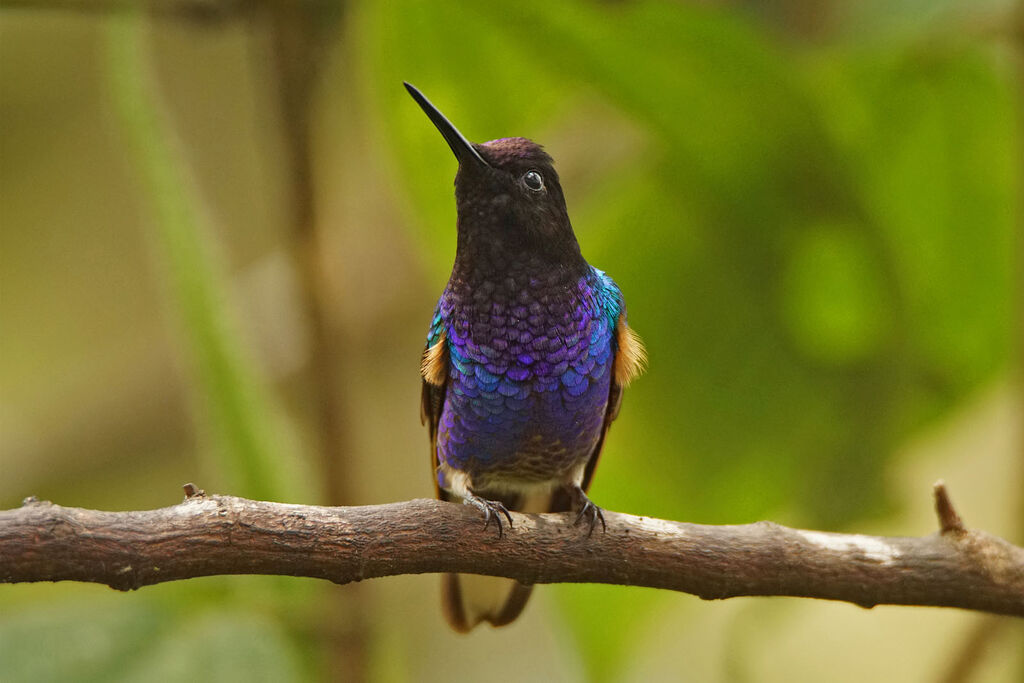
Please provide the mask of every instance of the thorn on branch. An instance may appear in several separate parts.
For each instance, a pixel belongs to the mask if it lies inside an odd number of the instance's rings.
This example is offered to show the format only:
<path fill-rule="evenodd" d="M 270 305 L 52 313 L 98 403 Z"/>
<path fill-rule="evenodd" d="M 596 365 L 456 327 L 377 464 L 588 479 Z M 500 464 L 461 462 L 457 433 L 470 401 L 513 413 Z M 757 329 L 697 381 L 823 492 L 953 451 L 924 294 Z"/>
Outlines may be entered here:
<path fill-rule="evenodd" d="M 189 482 L 183 485 L 183 489 L 187 500 L 196 497 L 203 497 L 207 494 L 203 489 L 199 489 L 194 483 Z"/>
<path fill-rule="evenodd" d="M 934 492 L 936 512 L 940 523 L 940 530 L 942 534 L 952 533 L 959 534 L 965 533 L 966 531 L 961 518 L 954 508 L 946 488 L 943 480 L 940 480 L 935 483 L 933 488 Z"/>

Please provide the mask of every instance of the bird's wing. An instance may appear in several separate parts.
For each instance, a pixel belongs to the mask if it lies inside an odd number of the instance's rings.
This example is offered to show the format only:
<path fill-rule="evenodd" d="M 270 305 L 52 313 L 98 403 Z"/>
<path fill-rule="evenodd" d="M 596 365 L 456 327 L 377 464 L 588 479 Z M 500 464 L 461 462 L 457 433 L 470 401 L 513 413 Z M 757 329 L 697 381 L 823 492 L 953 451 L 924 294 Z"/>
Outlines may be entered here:
<path fill-rule="evenodd" d="M 439 422 L 445 398 L 448 375 L 449 359 L 447 340 L 441 315 L 439 309 L 434 316 L 421 362 L 422 389 L 421 396 L 421 422 L 428 426 L 431 446 L 431 472 L 435 487 L 437 498 L 448 499 L 439 486 L 438 478 L 437 437 Z"/>

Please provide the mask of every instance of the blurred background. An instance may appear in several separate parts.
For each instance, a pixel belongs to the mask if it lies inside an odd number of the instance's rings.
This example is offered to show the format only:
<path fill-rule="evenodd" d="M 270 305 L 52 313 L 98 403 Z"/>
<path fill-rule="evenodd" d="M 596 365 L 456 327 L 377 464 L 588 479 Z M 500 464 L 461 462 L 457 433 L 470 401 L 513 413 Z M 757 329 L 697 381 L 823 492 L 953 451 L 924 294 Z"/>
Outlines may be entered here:
<path fill-rule="evenodd" d="M 269 2 L 257 0 L 5 0 L 0 6 L 0 508 L 16 507 L 29 494 L 71 506 L 124 510 L 173 506 L 189 480 L 211 492 L 302 503 L 365 504 L 432 496 L 427 437 L 418 420 L 418 363 L 434 301 L 446 282 L 455 247 L 452 154 L 400 83 L 415 83 L 474 141 L 524 134 L 555 156 L 583 254 L 619 282 L 650 352 L 650 371 L 628 391 L 590 495 L 607 509 L 703 523 L 744 523 L 766 518 L 799 527 L 898 535 L 934 533 L 930 486 L 943 477 L 968 525 L 1024 542 L 1024 408 L 1021 251 L 1024 196 L 1024 12 L 1004 0 L 609 2 Z M 609 586 L 542 586 L 514 626 L 456 636 L 441 619 L 437 576 L 404 576 L 341 587 L 306 579 L 215 576 L 122 594 L 91 584 L 20 585 L 0 588 L 0 681 L 347 680 L 1024 681 L 1024 626 L 1018 621 L 949 610 L 848 605 L 782 598 L 703 602 L 689 595 Z"/>

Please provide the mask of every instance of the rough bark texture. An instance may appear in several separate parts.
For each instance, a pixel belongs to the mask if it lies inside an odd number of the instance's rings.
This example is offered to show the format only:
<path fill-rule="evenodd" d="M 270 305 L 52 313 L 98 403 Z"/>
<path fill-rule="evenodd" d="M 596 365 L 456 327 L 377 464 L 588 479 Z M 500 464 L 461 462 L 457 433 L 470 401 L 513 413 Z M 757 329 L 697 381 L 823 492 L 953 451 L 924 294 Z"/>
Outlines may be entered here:
<path fill-rule="evenodd" d="M 951 507 L 942 485 L 935 490 L 945 531 L 921 538 L 879 537 L 791 529 L 769 522 L 732 526 L 706 526 L 605 512 L 608 529 L 590 536 L 566 514 L 513 515 L 514 526 L 500 539 L 492 528 L 485 530 L 475 509 L 428 499 L 372 506 L 332 508 L 264 502 L 202 493 L 186 486 L 191 496 L 177 506 L 148 511 L 110 512 L 65 507 L 30 499 L 20 508 L 0 512 L 0 581 L 8 583 L 69 580 L 102 583 L 123 591 L 168 581 L 219 574 L 273 574 L 322 578 L 339 583 L 400 574 L 447 572 L 476 573 L 514 578 L 527 583 L 590 582 L 655 587 L 691 593 L 705 599 L 771 595 L 798 596 L 847 601 L 866 607 L 881 604 L 948 606 L 1024 617 L 1024 550 L 988 534 L 949 524 Z"/>

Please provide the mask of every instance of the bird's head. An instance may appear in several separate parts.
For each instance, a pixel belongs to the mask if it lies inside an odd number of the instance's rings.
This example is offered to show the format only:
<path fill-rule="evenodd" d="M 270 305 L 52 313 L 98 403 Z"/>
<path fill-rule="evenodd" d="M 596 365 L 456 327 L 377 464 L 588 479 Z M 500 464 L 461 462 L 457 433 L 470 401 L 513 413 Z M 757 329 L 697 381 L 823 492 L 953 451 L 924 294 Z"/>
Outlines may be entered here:
<path fill-rule="evenodd" d="M 511 260 L 524 256 L 562 265 L 584 263 L 568 216 L 562 189 L 551 158 L 539 144 L 522 137 L 503 138 L 479 144 L 470 142 L 414 87 L 406 83 L 406 88 L 445 138 L 460 164 L 454 182 L 458 216 L 458 252 L 456 258 Z"/>

